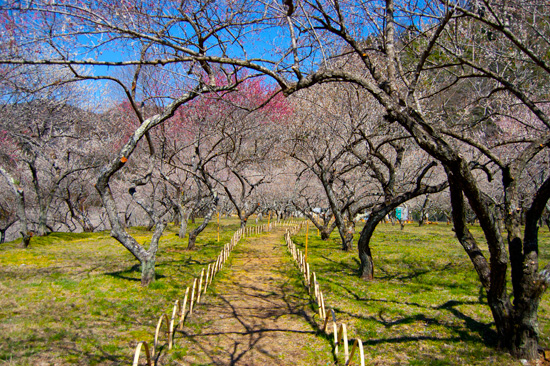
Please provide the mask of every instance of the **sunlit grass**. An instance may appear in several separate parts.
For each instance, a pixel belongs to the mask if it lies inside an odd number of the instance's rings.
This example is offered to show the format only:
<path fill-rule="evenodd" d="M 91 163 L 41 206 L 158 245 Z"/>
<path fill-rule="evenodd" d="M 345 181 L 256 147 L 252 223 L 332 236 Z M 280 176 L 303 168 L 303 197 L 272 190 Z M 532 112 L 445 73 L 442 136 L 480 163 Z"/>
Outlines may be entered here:
<path fill-rule="evenodd" d="M 136 260 L 106 232 L 87 234 L 54 233 L 46 237 L 34 238 L 29 249 L 19 249 L 16 242 L 0 245 L 0 363 L 19 365 L 54 364 L 130 364 L 136 342 L 144 339 L 151 342 L 158 317 L 161 313 L 170 311 L 175 299 L 182 298 L 186 288 L 205 265 L 214 261 L 221 248 L 230 238 L 239 225 L 236 219 L 223 219 L 221 239 L 218 243 L 216 225 L 211 223 L 197 241 L 198 251 L 185 251 L 187 241 L 176 237 L 177 228 L 170 226 L 162 238 L 157 263 L 157 281 L 148 288 L 142 288 L 139 281 L 140 273 Z M 368 283 L 357 277 L 358 263 L 356 249 L 348 253 L 341 252 L 337 232 L 326 242 L 321 241 L 312 227 L 309 236 L 309 262 L 317 275 L 329 307 L 333 307 L 340 322 L 346 322 L 352 338 L 358 336 L 364 341 L 368 365 L 482 365 L 493 363 L 504 365 L 517 365 L 517 361 L 495 349 L 494 325 L 485 297 L 469 260 L 448 225 L 432 225 L 421 228 L 408 224 L 403 232 L 396 226 L 386 224 L 377 229 L 372 244 L 375 263 L 375 280 Z M 550 349 L 550 306 L 545 293 L 539 313 L 542 346 Z M 540 232 L 542 266 L 550 260 L 550 234 L 544 227 Z M 144 243 L 151 234 L 141 227 L 131 231 Z M 305 236 L 303 231 L 294 239 L 303 248 Z M 475 237 L 482 238 L 480 228 L 474 228 Z M 301 277 L 296 273 L 288 273 L 295 281 Z"/>
<path fill-rule="evenodd" d="M 316 274 L 328 306 L 334 308 L 338 321 L 346 323 L 352 338 L 360 337 L 365 345 L 367 363 L 383 365 L 399 364 L 422 365 L 482 365 L 493 363 L 504 365 L 517 365 L 518 361 L 497 350 L 493 320 L 475 271 L 466 254 L 456 239 L 450 227 L 444 224 L 419 227 L 413 224 L 407 225 L 402 232 L 398 225 L 380 224 L 371 242 L 375 267 L 375 279 L 371 282 L 365 282 L 358 277 L 359 264 L 356 247 L 349 253 L 342 252 L 338 235 L 335 231 L 328 241 L 319 240 L 316 229 L 310 227 L 308 242 L 308 260 L 312 269 Z M 550 328 L 548 295 L 544 295 L 540 311 L 542 347 L 550 347 Z M 543 227 L 540 234 L 542 263 L 546 264 L 550 259 L 550 233 Z M 293 238 L 295 243 L 304 251 L 305 234 L 305 229 Z M 473 227 L 474 235 L 482 240 L 482 231 L 477 227 Z"/>
<path fill-rule="evenodd" d="M 137 260 L 110 236 L 108 232 L 79 234 L 54 233 L 46 237 L 34 237 L 29 249 L 19 249 L 16 242 L 0 245 L 0 360 L 19 365 L 37 365 L 38 361 L 54 364 L 130 364 L 136 342 L 141 340 L 152 341 L 157 320 L 161 313 L 170 311 L 175 299 L 182 299 L 186 288 L 200 272 L 202 268 L 215 260 L 222 246 L 229 241 L 239 224 L 236 219 L 223 219 L 219 243 L 217 239 L 217 225 L 212 222 L 197 240 L 197 250 L 186 251 L 187 241 L 176 236 L 177 228 L 170 226 L 162 237 L 158 254 L 156 270 L 157 280 L 148 289 L 140 286 L 140 272 Z M 151 233 L 142 228 L 135 228 L 130 231 L 142 243 L 146 243 Z"/>

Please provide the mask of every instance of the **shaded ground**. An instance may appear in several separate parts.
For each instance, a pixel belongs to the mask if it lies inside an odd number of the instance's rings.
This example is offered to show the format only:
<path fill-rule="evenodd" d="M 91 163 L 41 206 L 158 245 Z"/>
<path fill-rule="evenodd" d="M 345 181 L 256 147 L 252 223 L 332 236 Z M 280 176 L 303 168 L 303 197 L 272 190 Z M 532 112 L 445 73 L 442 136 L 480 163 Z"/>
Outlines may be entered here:
<path fill-rule="evenodd" d="M 232 255 L 231 264 L 223 269 L 220 277 L 216 278 L 215 289 L 209 290 L 204 301 L 183 328 L 183 333 L 177 334 L 177 347 L 171 356 L 173 364 L 189 363 L 193 365 L 211 364 L 220 365 L 326 365 L 334 362 L 329 341 L 319 334 L 315 321 L 311 317 L 313 313 L 309 298 L 298 278 L 298 273 L 285 252 L 282 240 L 283 230 L 279 229 L 274 232 L 247 239 L 239 244 Z"/>

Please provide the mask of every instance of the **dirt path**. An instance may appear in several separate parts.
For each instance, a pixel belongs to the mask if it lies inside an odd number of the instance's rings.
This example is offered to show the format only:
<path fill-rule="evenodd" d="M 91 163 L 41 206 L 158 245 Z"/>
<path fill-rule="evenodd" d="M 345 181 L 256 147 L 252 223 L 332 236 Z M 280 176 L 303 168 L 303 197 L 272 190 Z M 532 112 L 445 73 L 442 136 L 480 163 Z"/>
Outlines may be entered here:
<path fill-rule="evenodd" d="M 273 232 L 249 238 L 239 243 L 232 254 L 232 258 L 215 280 L 204 301 L 183 328 L 183 334 L 177 336 L 179 352 L 176 364 L 209 365 L 321 365 L 332 364 L 331 348 L 326 338 L 318 336 L 308 295 L 297 278 L 297 271 L 286 252 L 282 241 L 283 229 L 278 229 Z"/>

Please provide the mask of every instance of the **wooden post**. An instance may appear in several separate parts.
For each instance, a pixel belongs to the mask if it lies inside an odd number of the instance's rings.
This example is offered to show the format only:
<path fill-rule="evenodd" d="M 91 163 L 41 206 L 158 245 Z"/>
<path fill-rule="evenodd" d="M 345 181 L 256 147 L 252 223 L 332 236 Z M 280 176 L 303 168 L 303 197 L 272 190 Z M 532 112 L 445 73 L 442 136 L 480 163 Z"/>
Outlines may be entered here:
<path fill-rule="evenodd" d="M 213 264 L 210 270 L 211 270 L 210 279 L 209 278 L 209 283 L 210 285 L 212 281 L 215 274 L 215 264 Z"/>
<path fill-rule="evenodd" d="M 156 352 L 156 350 L 158 343 L 158 338 L 161 326 L 164 321 L 166 324 L 166 328 L 167 332 L 165 333 L 169 333 L 169 323 L 168 318 L 166 314 L 162 314 L 159 319 L 156 329 L 155 334 L 153 349 L 153 356 Z M 168 334 L 167 334 L 169 339 L 172 335 Z M 170 342 L 170 339 L 167 340 Z"/>
<path fill-rule="evenodd" d="M 195 291 L 197 283 L 197 279 L 195 277 L 192 287 L 190 302 L 189 314 L 192 314 L 193 312 L 193 308 L 195 299 Z"/>
<path fill-rule="evenodd" d="M 308 243 L 309 225 L 309 221 L 308 219 L 306 229 L 305 246 L 305 260 L 307 263 L 308 247 Z"/>
<path fill-rule="evenodd" d="M 318 286 L 316 277 L 316 273 L 314 272 L 312 272 L 313 282 L 314 294 L 315 300 L 319 306 L 318 291 Z"/>
<path fill-rule="evenodd" d="M 207 288 L 209 284 L 209 280 L 211 268 L 211 264 L 209 264 L 207 268 L 206 275 L 205 283 L 203 293 L 206 294 Z"/>
<path fill-rule="evenodd" d="M 324 319 L 323 332 L 327 334 L 329 334 L 326 331 L 329 319 L 329 315 L 328 317 L 326 314 L 321 318 Z M 321 298 L 322 297 L 322 293 L 320 293 Z M 322 311 L 321 307 L 320 310 L 321 311 Z"/>
<path fill-rule="evenodd" d="M 179 301 L 180 300 L 176 300 L 173 308 L 172 315 L 170 321 L 169 332 L 170 336 L 169 343 L 169 349 L 172 349 L 173 341 L 175 330 L 179 324 L 179 323 L 175 325 L 176 316 L 179 309 L 180 313 L 181 311 L 181 305 Z"/>
<path fill-rule="evenodd" d="M 199 283 L 197 294 L 197 298 L 196 302 L 197 304 L 199 303 L 201 298 L 202 286 L 204 274 L 204 267 L 201 271 Z"/>
<path fill-rule="evenodd" d="M 139 357 L 141 353 L 141 349 L 143 345 L 144 346 L 146 355 L 147 365 L 151 366 L 151 356 L 147 342 L 143 341 L 139 342 L 136 348 L 136 349 L 133 362 L 133 366 L 138 366 L 139 362 Z"/>
<path fill-rule="evenodd" d="M 337 324 L 334 320 L 333 322 L 333 336 L 334 340 L 333 341 L 335 346 L 334 351 L 334 352 L 337 357 L 338 351 L 338 329 Z"/>
<path fill-rule="evenodd" d="M 326 312 L 325 304 L 324 301 L 324 297 L 322 293 L 323 292 L 319 290 L 320 304 L 320 308 L 322 312 L 323 316 L 321 317 L 325 318 L 327 317 Z M 335 320 L 335 318 L 334 311 L 331 308 L 332 315 Z"/>
<path fill-rule="evenodd" d="M 347 364 L 349 359 L 348 347 L 347 332 L 346 326 L 343 322 L 339 328 L 336 335 L 336 332 L 335 335 L 335 347 L 334 351 L 335 355 L 338 355 L 339 347 L 340 344 L 343 344 L 344 348 L 344 360 L 345 358 L 344 364 Z M 336 329 L 336 325 L 334 325 L 335 331 Z"/>
<path fill-rule="evenodd" d="M 351 350 L 349 358 L 349 362 L 345 365 L 348 366 L 352 364 L 352 359 L 354 355 L 357 348 L 359 348 L 360 366 L 365 366 L 364 355 L 363 345 L 361 340 L 357 338 L 354 343 Z"/>
<path fill-rule="evenodd" d="M 343 341 L 344 348 L 344 352 L 345 364 L 347 364 L 349 360 L 349 356 L 348 341 L 346 324 L 342 323 L 340 328 L 342 333 L 342 336 L 340 337 Z"/>
<path fill-rule="evenodd" d="M 188 287 L 187 286 L 185 293 L 182 308 L 181 307 L 180 317 L 178 325 L 180 325 L 184 321 L 188 299 L 189 292 L 190 288 Z"/>
<path fill-rule="evenodd" d="M 221 241 L 220 240 L 220 214 L 218 211 L 217 224 L 217 242 Z"/>

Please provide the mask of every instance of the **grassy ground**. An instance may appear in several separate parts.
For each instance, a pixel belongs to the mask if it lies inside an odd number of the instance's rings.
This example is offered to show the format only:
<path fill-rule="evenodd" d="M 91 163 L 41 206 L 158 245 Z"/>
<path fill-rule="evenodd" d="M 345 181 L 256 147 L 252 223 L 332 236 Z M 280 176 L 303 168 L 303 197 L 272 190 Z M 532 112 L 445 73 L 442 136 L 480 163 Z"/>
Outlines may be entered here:
<path fill-rule="evenodd" d="M 310 226 L 308 245 L 308 260 L 312 269 L 316 272 L 328 306 L 334 308 L 338 321 L 346 323 L 352 338 L 358 337 L 364 341 L 367 365 L 519 365 L 518 361 L 495 349 L 495 333 L 489 308 L 469 259 L 455 238 L 450 226 L 443 224 L 420 227 L 414 224 L 407 225 L 404 231 L 399 230 L 399 225 L 381 224 L 377 229 L 372 241 L 373 256 L 375 264 L 375 281 L 365 282 L 357 277 L 359 265 L 356 250 L 346 253 L 339 250 L 341 246 L 336 231 L 326 243 L 320 240 L 316 230 Z M 539 313 L 542 347 L 550 348 L 550 304 L 546 293 L 543 299 Z M 543 228 L 540 233 L 542 264 L 546 264 L 550 259 L 550 235 L 547 228 Z M 293 238 L 295 242 L 303 250 L 305 240 L 305 229 Z M 474 234 L 482 240 L 482 234 L 479 228 L 474 228 Z"/>
<path fill-rule="evenodd" d="M 0 365 L 38 365 L 71 364 L 91 365 L 102 364 L 131 364 L 136 341 L 144 340 L 151 341 L 158 317 L 161 313 L 170 311 L 174 300 L 183 297 L 184 290 L 205 265 L 214 261 L 224 243 L 229 241 L 238 224 L 237 220 L 223 221 L 221 239 L 218 244 L 216 226 L 212 223 L 197 240 L 198 251 L 185 251 L 186 242 L 175 235 L 177 229 L 169 227 L 162 239 L 157 262 L 157 281 L 148 288 L 141 288 L 139 280 L 140 274 L 137 262 L 123 247 L 112 239 L 107 232 L 88 234 L 68 234 L 56 233 L 40 238 L 33 238 L 30 249 L 18 249 L 16 243 L 8 243 L 0 246 Z M 140 243 L 146 242 L 151 233 L 141 229 L 133 229 L 132 233 Z"/>
<path fill-rule="evenodd" d="M 139 283 L 139 270 L 133 257 L 106 233 L 82 234 L 55 234 L 42 238 L 33 238 L 30 250 L 16 249 L 16 242 L 0 245 L 0 365 L 130 364 L 136 341 L 151 340 L 158 316 L 170 310 L 174 299 L 183 297 L 185 288 L 203 267 L 215 259 L 223 243 L 227 242 L 238 226 L 238 221 L 222 221 L 222 240 L 217 243 L 216 226 L 212 224 L 198 240 L 198 251 L 184 251 L 186 243 L 175 236 L 176 228 L 169 228 L 161 241 L 157 269 L 158 280 L 149 288 L 143 289 Z M 494 326 L 486 301 L 470 262 L 447 225 L 432 225 L 422 228 L 410 224 L 401 232 L 398 226 L 382 225 L 375 233 L 372 245 L 376 269 L 374 282 L 366 283 L 357 278 L 357 252 L 342 253 L 336 233 L 327 243 L 318 239 L 316 231 L 311 228 L 309 238 L 309 262 L 318 275 L 328 306 L 335 308 L 338 320 L 347 323 L 352 337 L 358 336 L 364 341 L 368 365 L 483 365 L 487 364 L 514 365 L 519 364 L 504 353 L 495 350 Z M 550 349 L 550 306 L 547 293 L 543 299 L 539 314 L 542 346 Z M 540 234 L 542 265 L 550 261 L 550 234 L 544 227 Z M 133 232 L 140 242 L 145 242 L 151 233 L 135 228 Z M 299 244 L 304 244 L 303 230 L 294 240 Z M 475 235 L 482 237 L 481 232 L 475 228 Z"/>

